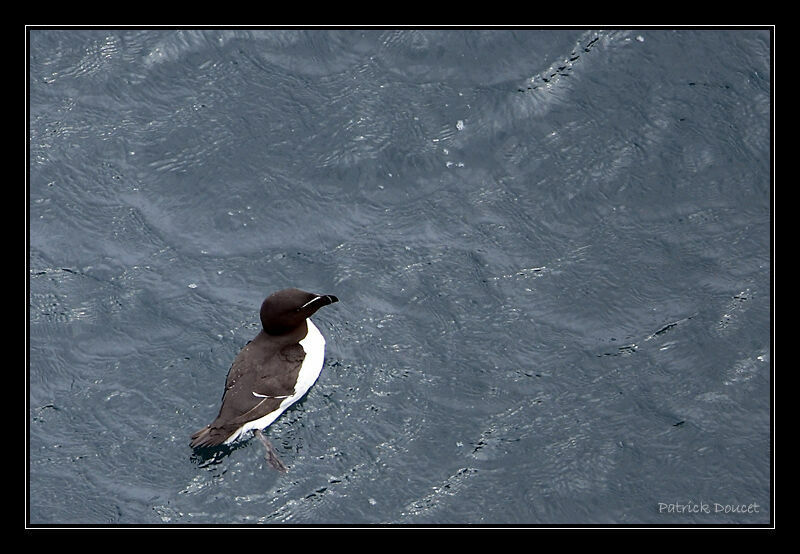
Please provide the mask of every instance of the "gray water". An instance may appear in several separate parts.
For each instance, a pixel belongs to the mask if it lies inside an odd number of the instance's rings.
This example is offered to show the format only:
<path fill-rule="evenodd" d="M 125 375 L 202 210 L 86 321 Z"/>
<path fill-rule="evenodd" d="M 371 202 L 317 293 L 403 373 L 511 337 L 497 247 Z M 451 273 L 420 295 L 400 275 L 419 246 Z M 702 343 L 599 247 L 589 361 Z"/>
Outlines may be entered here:
<path fill-rule="evenodd" d="M 562 524 L 763 524 L 771 522 L 771 331 L 770 30 L 302 30 L 34 29 L 29 31 L 28 515 L 30 524 L 445 524 L 557 525 Z M 258 310 L 267 293 L 290 286 L 340 297 L 314 317 L 328 344 L 324 370 L 309 394 L 266 431 L 290 471 L 281 475 L 266 465 L 262 444 L 252 439 L 208 455 L 191 452 L 188 436 L 216 416 L 227 370 L 239 349 L 259 331 Z"/>

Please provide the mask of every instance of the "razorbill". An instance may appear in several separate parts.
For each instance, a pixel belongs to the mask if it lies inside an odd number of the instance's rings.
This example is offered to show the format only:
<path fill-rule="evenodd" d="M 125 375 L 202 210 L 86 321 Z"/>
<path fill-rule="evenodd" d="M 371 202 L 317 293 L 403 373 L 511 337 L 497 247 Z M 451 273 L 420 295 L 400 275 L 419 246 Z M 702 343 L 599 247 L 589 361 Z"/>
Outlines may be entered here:
<path fill-rule="evenodd" d="M 263 330 L 237 354 L 228 373 L 219 413 L 215 421 L 191 435 L 191 448 L 210 447 L 233 442 L 252 430 L 267 449 L 266 459 L 276 470 L 287 471 L 262 431 L 273 422 L 290 406 L 304 395 L 318 378 L 323 365 L 325 340 L 310 318 L 319 308 L 339 301 L 336 296 L 314 294 L 293 288 L 275 292 L 265 299 L 259 312 Z"/>

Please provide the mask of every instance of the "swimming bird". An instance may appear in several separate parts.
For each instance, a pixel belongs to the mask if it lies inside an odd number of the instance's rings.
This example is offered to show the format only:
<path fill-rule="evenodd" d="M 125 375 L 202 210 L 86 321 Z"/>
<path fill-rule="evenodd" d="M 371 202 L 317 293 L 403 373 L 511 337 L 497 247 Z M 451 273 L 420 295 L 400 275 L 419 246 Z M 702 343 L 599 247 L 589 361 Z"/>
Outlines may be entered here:
<path fill-rule="evenodd" d="M 310 318 L 318 309 L 339 301 L 336 296 L 314 294 L 290 287 L 271 294 L 263 302 L 260 311 L 262 331 L 237 354 L 228 373 L 219 413 L 215 420 L 191 436 L 191 448 L 208 447 L 232 443 L 252 430 L 266 448 L 266 459 L 271 466 L 284 473 L 287 469 L 262 431 L 272 423 L 288 408 L 305 394 L 318 378 L 324 362 L 325 339 Z"/>

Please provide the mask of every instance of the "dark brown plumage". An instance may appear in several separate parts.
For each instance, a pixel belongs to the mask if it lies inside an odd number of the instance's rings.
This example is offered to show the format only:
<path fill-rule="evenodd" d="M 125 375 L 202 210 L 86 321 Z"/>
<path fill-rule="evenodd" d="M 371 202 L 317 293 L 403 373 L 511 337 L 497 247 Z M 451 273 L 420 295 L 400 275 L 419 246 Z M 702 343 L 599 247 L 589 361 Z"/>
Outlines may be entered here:
<path fill-rule="evenodd" d="M 260 312 L 263 330 L 239 352 L 229 370 L 219 413 L 215 421 L 191 435 L 191 447 L 211 447 L 219 445 L 229 440 L 248 424 L 272 414 L 276 417 L 305 392 L 294 389 L 306 354 L 300 343 L 308 333 L 307 319 L 321 307 L 339 301 L 333 295 L 318 295 L 295 289 L 286 289 L 270 295 L 263 303 Z M 268 418 L 265 428 L 275 418 Z"/>

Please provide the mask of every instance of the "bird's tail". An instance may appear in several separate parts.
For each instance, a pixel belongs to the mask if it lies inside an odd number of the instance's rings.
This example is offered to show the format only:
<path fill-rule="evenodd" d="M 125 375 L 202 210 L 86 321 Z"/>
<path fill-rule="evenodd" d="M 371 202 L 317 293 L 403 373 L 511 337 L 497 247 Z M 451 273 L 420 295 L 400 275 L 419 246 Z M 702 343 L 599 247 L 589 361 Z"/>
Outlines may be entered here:
<path fill-rule="evenodd" d="M 228 436 L 222 429 L 212 427 L 208 425 L 191 435 L 191 448 L 206 447 L 213 447 L 221 444 L 226 440 Z"/>

